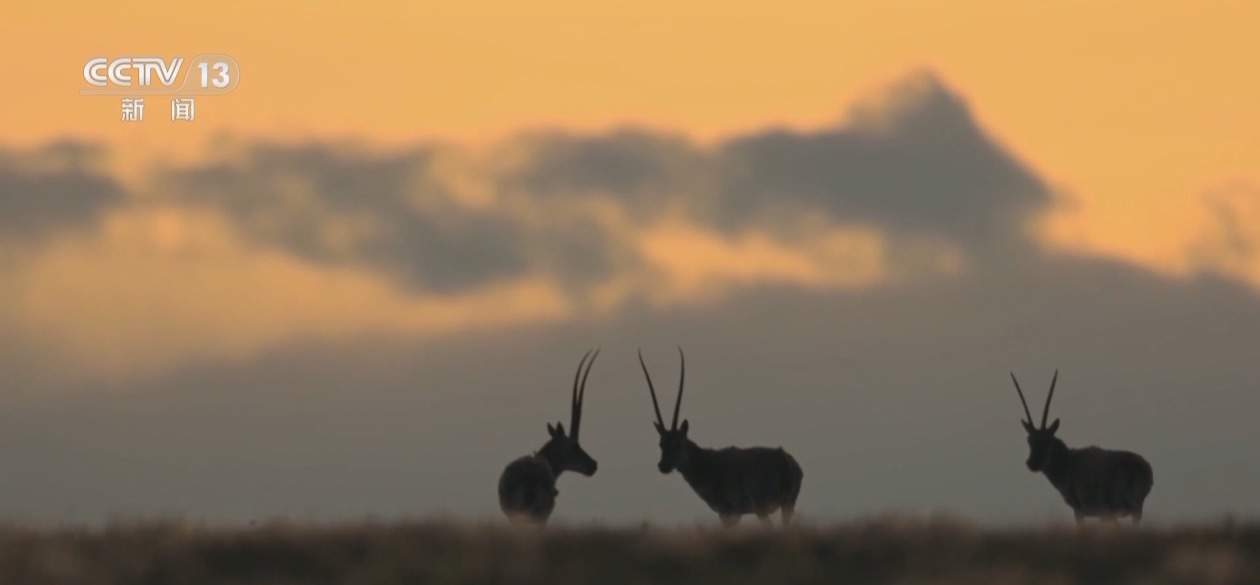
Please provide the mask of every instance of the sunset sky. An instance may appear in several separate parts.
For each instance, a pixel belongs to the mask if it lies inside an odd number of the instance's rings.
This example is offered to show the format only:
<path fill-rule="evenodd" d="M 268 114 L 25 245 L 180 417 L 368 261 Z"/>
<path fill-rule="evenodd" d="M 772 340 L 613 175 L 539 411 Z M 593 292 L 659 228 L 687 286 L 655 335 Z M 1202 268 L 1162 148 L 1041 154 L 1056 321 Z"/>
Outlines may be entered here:
<path fill-rule="evenodd" d="M 1066 512 L 1045 481 L 1023 470 L 1017 403 L 1004 375 L 1022 367 L 1034 388 L 1057 366 L 1066 371 L 1059 399 L 1067 442 L 1155 451 L 1154 518 L 1195 519 L 1258 511 L 1252 414 L 1260 409 L 1253 364 L 1260 339 L 1260 80 L 1255 73 L 1260 2 L 777 2 L 756 6 L 645 1 L 616 6 L 595 2 L 244 2 L 9 5 L 0 21 L 0 328 L 0 406 L 3 516 L 57 521 L 165 514 L 235 520 L 271 515 L 332 518 L 370 514 L 495 515 L 492 490 L 459 490 L 460 481 L 491 485 L 503 462 L 542 441 L 543 422 L 565 417 L 564 379 L 588 345 L 606 348 L 592 378 L 590 440 L 603 476 L 562 480 L 569 520 L 707 518 L 679 478 L 654 474 L 654 441 L 632 351 L 642 344 L 668 381 L 676 343 L 695 353 L 691 421 L 702 443 L 776 443 L 803 453 L 810 503 L 819 517 L 940 509 L 992 521 L 1061 519 Z M 96 56 L 191 56 L 229 54 L 241 65 L 241 83 L 230 95 L 198 97 L 195 123 L 169 122 L 164 98 L 152 99 L 144 123 L 120 122 L 118 97 L 80 95 L 83 63 Z M 936 495 L 914 490 L 949 467 L 927 445 L 967 454 Z M 893 428 L 884 453 L 859 447 Z"/>
<path fill-rule="evenodd" d="M 0 121 L 8 142 L 29 145 L 66 135 L 120 145 L 119 160 L 203 149 L 220 133 L 269 139 L 350 138 L 393 144 L 429 138 L 479 145 L 539 127 L 596 130 L 635 124 L 706 140 L 782 125 L 805 130 L 835 121 L 851 104 L 912 71 L 932 70 L 969 100 L 985 127 L 1071 199 L 1047 227 L 1047 235 L 1063 246 L 1105 251 L 1168 269 L 1184 268 L 1185 249 L 1195 237 L 1206 194 L 1260 183 L 1260 79 L 1252 74 L 1259 6 L 1251 2 L 1012 3 L 1008 2 L 786 2 L 746 8 L 726 2 L 648 2 L 612 7 L 592 2 L 382 2 L 357 11 L 324 2 L 220 2 L 199 11 L 160 1 L 64 7 L 28 2 L 8 9 L 2 31 L 10 48 L 0 59 L 10 83 Z M 243 65 L 244 83 L 232 96 L 205 101 L 195 128 L 156 122 L 133 128 L 116 122 L 115 99 L 79 97 L 81 64 L 90 56 L 144 53 L 174 56 L 219 51 L 232 53 Z"/>

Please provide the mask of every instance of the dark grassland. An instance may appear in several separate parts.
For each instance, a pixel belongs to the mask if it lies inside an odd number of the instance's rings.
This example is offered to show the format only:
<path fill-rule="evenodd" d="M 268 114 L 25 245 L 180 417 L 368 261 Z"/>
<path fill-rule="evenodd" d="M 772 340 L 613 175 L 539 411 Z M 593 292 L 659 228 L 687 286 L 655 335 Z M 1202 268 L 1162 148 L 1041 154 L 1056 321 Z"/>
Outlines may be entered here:
<path fill-rule="evenodd" d="M 955 521 L 883 519 L 828 526 L 803 526 L 784 531 L 746 526 L 728 532 L 717 528 L 619 528 L 554 526 L 545 530 L 515 529 L 499 524 L 468 525 L 446 522 L 386 523 L 316 526 L 280 523 L 247 528 L 214 528 L 176 523 L 138 523 L 88 529 L 0 528 L 0 584 L 269 584 L 519 583 L 580 584 L 714 583 L 1007 584 L 1260 584 L 1260 524 L 1224 523 L 1216 526 L 1134 529 L 1124 526 L 1057 527 L 1040 529 L 981 529 Z"/>

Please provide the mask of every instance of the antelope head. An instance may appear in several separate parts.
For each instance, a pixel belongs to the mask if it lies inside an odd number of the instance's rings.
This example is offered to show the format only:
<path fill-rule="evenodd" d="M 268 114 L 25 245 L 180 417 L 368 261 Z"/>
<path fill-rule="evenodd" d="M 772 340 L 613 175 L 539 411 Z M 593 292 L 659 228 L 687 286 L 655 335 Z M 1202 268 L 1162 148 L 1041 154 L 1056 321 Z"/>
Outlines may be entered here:
<path fill-rule="evenodd" d="M 551 438 L 539 452 L 556 466 L 555 473 L 563 471 L 573 471 L 589 477 L 596 473 L 598 463 L 579 445 L 579 436 L 586 383 L 592 365 L 599 354 L 599 349 L 585 353 L 580 363 L 574 378 L 571 401 L 571 417 L 570 426 L 567 434 L 562 422 L 546 425 Z"/>
<path fill-rule="evenodd" d="M 690 423 L 684 419 L 679 427 L 679 412 L 684 388 L 685 374 L 685 356 L 679 346 L 680 361 L 681 365 L 679 383 L 671 426 L 666 428 L 660 411 L 653 383 L 640 351 L 639 360 L 648 385 L 656 418 L 654 426 L 660 438 L 661 457 L 657 467 L 661 473 L 666 474 L 686 464 L 690 451 L 687 447 L 689 443 L 687 436 Z"/>
<path fill-rule="evenodd" d="M 1047 427 L 1046 422 L 1051 402 L 1057 382 L 1058 370 L 1054 374 L 1043 410 L 1040 427 L 1034 426 L 1032 416 L 1015 375 L 1011 372 L 1011 378 L 1017 390 L 1027 418 L 1020 421 L 1026 431 L 1030 452 L 1026 463 L 1029 469 L 1034 472 L 1042 471 L 1045 467 L 1052 448 L 1057 444 L 1063 443 L 1055 435 L 1060 423 L 1058 417 Z"/>

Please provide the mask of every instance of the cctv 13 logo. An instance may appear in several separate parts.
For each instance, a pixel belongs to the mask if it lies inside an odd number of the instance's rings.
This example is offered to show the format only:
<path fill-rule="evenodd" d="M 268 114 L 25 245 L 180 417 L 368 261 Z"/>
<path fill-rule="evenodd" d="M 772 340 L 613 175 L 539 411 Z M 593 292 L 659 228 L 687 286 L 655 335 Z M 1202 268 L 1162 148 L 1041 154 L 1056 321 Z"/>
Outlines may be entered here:
<path fill-rule="evenodd" d="M 103 95 L 216 95 L 231 92 L 240 82 L 240 68 L 235 59 L 226 54 L 201 54 L 187 60 L 181 57 L 168 58 L 141 56 L 95 57 L 88 60 L 83 67 L 83 77 L 88 87 L 81 89 L 80 94 Z"/>

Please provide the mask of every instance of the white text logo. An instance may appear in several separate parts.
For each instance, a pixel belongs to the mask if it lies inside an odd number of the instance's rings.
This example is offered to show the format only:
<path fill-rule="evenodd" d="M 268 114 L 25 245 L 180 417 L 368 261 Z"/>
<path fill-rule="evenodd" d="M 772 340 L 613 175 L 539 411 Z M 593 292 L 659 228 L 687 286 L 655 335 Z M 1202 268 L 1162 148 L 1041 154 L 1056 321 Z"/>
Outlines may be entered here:
<path fill-rule="evenodd" d="M 233 57 L 220 54 L 197 55 L 186 62 L 182 57 L 167 58 L 157 57 L 95 57 L 88 60 L 82 70 L 84 80 L 88 86 L 79 92 L 83 94 L 108 95 L 149 95 L 158 94 L 181 95 L 210 95 L 226 93 L 234 89 L 239 80 L 239 66 Z"/>

